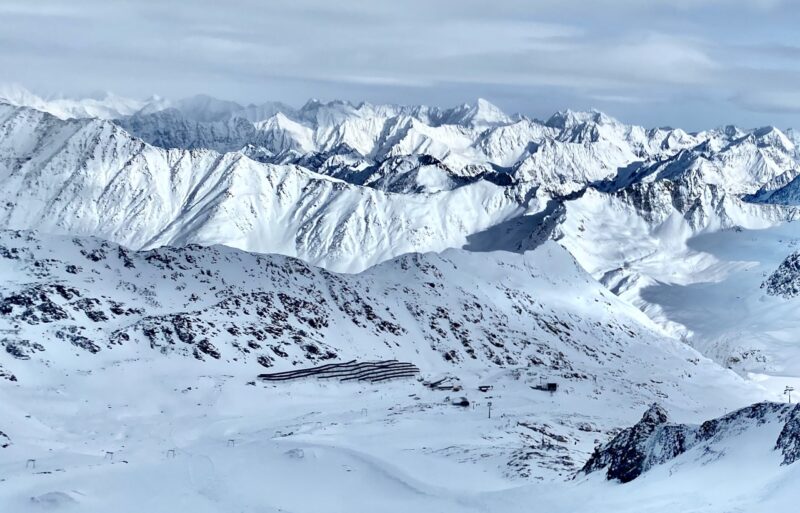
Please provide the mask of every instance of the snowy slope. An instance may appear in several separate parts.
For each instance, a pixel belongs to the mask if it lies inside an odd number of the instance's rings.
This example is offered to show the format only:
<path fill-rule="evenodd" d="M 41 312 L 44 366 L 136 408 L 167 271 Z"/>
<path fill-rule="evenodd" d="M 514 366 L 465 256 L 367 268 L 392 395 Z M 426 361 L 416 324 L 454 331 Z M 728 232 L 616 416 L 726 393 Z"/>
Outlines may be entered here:
<path fill-rule="evenodd" d="M 467 237 L 531 208 L 538 211 L 540 200 L 522 189 L 508 189 L 483 180 L 437 194 L 395 195 L 325 177 L 298 166 L 261 164 L 238 153 L 219 154 L 209 150 L 167 150 L 146 144 L 110 122 L 98 120 L 62 121 L 35 110 L 0 105 L 0 198 L 0 225 L 9 228 L 36 228 L 50 232 L 95 235 L 135 248 L 190 244 L 224 244 L 248 250 L 278 252 L 337 270 L 357 271 L 403 253 L 415 251 L 439 251 L 467 243 Z M 403 233 L 402 239 L 389 240 L 385 233 Z"/>
<path fill-rule="evenodd" d="M 222 247 L 167 248 L 137 253 L 97 239 L 41 237 L 31 232 L 2 232 L 2 306 L 6 368 L 22 381 L 37 361 L 51 361 L 50 365 L 71 366 L 86 358 L 119 359 L 125 355 L 174 354 L 202 361 L 218 361 L 256 371 L 260 368 L 311 364 L 322 360 L 364 358 L 413 360 L 426 370 L 477 369 L 529 366 L 580 383 L 621 361 L 641 363 L 621 366 L 614 378 L 628 382 L 648 376 L 639 386 L 645 396 L 669 396 L 694 382 L 690 378 L 679 384 L 666 378 L 672 373 L 706 375 L 737 382 L 687 348 L 658 334 L 644 315 L 621 301 L 587 276 L 564 250 L 551 242 L 525 255 L 452 251 L 441 254 L 411 255 L 392 260 L 357 275 L 337 275 L 285 257 L 254 255 Z M 568 298 L 559 292 L 565 287 L 576 292 Z M 694 402 L 684 397 L 679 400 L 685 406 Z"/>
<path fill-rule="evenodd" d="M 186 247 L 134 252 L 97 239 L 43 236 L 30 232 L 3 232 L 0 280 L 2 347 L 0 364 L 8 378 L 0 382 L 0 428 L 9 440 L 0 460 L 0 501 L 19 511 L 35 511 L 44 504 L 94 511 L 168 510 L 178 504 L 198 512 L 235 508 L 313 511 L 330 502 L 334 511 L 417 508 L 445 511 L 508 511 L 508 501 L 520 493 L 540 495 L 530 480 L 564 481 L 584 464 L 596 441 L 612 437 L 616 427 L 633 423 L 648 404 L 659 400 L 686 423 L 758 400 L 763 392 L 678 342 L 662 336 L 642 313 L 626 304 L 589 277 L 562 248 L 551 242 L 525 254 L 453 252 L 400 257 L 358 275 L 337 275 L 285 257 L 251 254 L 223 247 Z M 353 359 L 398 359 L 418 364 L 425 380 L 449 374 L 464 388 L 460 391 L 432 391 L 413 380 L 377 385 L 306 382 L 255 385 L 258 372 Z M 555 395 L 531 389 L 547 382 L 559 383 Z M 452 398 L 464 395 L 477 408 L 452 406 Z M 267 491 L 266 495 L 252 490 L 255 475 Z M 315 494 L 300 493 L 310 480 Z M 477 385 L 494 386 L 488 393 L 478 392 Z M 27 459 L 36 459 L 36 468 L 24 468 Z M 572 483 L 554 485 L 566 492 Z"/>
<path fill-rule="evenodd" d="M 694 278 L 683 284 L 656 283 L 642 291 L 641 298 L 659 312 L 658 319 L 668 319 L 686 328 L 690 342 L 706 354 L 744 374 L 754 373 L 756 379 L 765 379 L 768 375 L 779 393 L 784 385 L 791 384 L 800 371 L 800 354 L 795 340 L 800 332 L 797 322 L 797 299 L 771 293 L 769 288 L 763 286 L 779 269 L 782 262 L 798 247 L 798 229 L 794 222 L 778 227 L 755 231 L 735 230 L 705 234 L 689 241 L 690 251 L 703 256 L 707 263 L 698 267 Z"/>
<path fill-rule="evenodd" d="M 683 201 L 686 188 L 662 185 L 647 188 L 645 197 L 626 191 L 612 195 L 589 191 L 580 198 L 566 204 L 564 220 L 557 228 L 559 242 L 566 247 L 589 272 L 621 297 L 640 308 L 669 332 L 688 341 L 706 355 L 744 374 L 751 372 L 776 376 L 797 376 L 800 371 L 798 346 L 791 342 L 798 334 L 795 324 L 797 304 L 766 294 L 760 285 L 791 251 L 798 234 L 796 209 L 748 203 L 714 188 L 687 202 Z"/>

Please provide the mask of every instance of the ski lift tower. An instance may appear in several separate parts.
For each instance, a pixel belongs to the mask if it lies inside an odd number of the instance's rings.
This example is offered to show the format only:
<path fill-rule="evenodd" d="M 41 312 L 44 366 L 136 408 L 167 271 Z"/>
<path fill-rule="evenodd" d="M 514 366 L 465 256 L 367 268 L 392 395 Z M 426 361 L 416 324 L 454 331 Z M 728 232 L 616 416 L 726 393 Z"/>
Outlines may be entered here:
<path fill-rule="evenodd" d="M 794 388 L 790 386 L 786 386 L 784 392 L 784 394 L 788 396 L 788 401 L 790 405 L 791 403 L 791 392 L 795 391 L 794 390 Z"/>

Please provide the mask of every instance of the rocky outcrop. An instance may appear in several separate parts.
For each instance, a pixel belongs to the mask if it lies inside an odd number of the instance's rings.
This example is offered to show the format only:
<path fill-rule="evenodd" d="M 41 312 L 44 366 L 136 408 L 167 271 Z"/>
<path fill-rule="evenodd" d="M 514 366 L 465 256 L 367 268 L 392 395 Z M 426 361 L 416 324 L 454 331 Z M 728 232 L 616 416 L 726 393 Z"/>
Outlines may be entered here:
<path fill-rule="evenodd" d="M 602 449 L 595 452 L 583 468 L 582 472 L 588 473 L 600 470 L 605 468 L 608 479 L 625 483 L 634 479 L 652 467 L 673 458 L 685 450 L 686 442 L 686 434 L 680 426 L 669 425 L 667 412 L 657 404 L 653 404 L 645 413 L 639 422 L 632 427 L 624 430 Z"/>
<path fill-rule="evenodd" d="M 800 405 L 798 405 L 788 414 L 786 422 L 780 434 L 776 443 L 775 449 L 781 451 L 783 458 L 783 464 L 786 465 L 796 462 L 800 457 Z"/>
<path fill-rule="evenodd" d="M 766 294 L 788 298 L 797 297 L 800 293 L 800 252 L 795 252 L 787 257 L 773 273 L 762 283 L 761 288 L 766 290 Z"/>
<path fill-rule="evenodd" d="M 608 479 L 628 483 L 655 466 L 663 464 L 695 448 L 701 448 L 703 453 L 725 453 L 713 448 L 724 439 L 732 438 L 746 431 L 768 423 L 776 423 L 783 427 L 773 449 L 782 452 L 784 465 L 792 464 L 800 458 L 800 405 L 793 406 L 781 403 L 763 402 L 741 409 L 719 418 L 707 421 L 700 425 L 670 424 L 666 411 L 657 404 L 652 404 L 637 424 L 620 432 L 608 444 L 597 448 L 578 475 L 583 475 L 604 470 Z"/>

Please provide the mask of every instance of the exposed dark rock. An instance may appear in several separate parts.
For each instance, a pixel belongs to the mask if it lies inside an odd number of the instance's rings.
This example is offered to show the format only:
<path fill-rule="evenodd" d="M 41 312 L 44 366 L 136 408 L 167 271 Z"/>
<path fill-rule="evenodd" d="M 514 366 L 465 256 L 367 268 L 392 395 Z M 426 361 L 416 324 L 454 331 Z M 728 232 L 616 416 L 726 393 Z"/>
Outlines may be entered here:
<path fill-rule="evenodd" d="M 207 339 L 203 339 L 197 342 L 196 347 L 202 352 L 212 357 L 212 358 L 219 359 L 221 355 L 218 349 Z"/>
<path fill-rule="evenodd" d="M 607 478 L 625 483 L 634 479 L 653 466 L 668 460 L 683 452 L 685 445 L 685 434 L 675 426 L 667 426 L 668 418 L 666 411 L 657 404 L 652 404 L 637 424 L 620 432 L 612 441 L 601 450 L 596 450 L 581 471 L 588 473 L 607 468 Z M 652 444 L 658 444 L 660 450 L 658 455 L 652 453 Z"/>
<path fill-rule="evenodd" d="M 124 267 L 129 268 L 136 268 L 127 250 L 120 245 L 118 248 L 118 258 L 123 261 Z"/>
<path fill-rule="evenodd" d="M 705 446 L 706 453 L 715 453 L 714 444 L 726 438 L 734 437 L 744 431 L 771 422 L 778 422 L 784 424 L 774 448 L 783 454 L 783 464 L 789 465 L 800 459 L 800 406 L 792 406 L 781 403 L 762 402 L 737 410 L 722 417 L 705 422 L 699 426 L 669 423 L 666 413 L 661 407 L 655 404 L 650 407 L 639 422 L 632 427 L 623 430 L 604 446 L 597 447 L 578 475 L 604 470 L 608 479 L 626 483 L 636 478 L 654 466 L 667 462 L 697 446 Z"/>
<path fill-rule="evenodd" d="M 7 296 L 0 299 L 0 315 L 8 316 L 30 324 L 50 323 L 71 318 L 68 314 L 52 297 L 59 297 L 63 299 L 70 299 L 81 294 L 76 289 L 58 284 L 48 284 L 32 286 Z"/>
<path fill-rule="evenodd" d="M 20 340 L 22 339 L 15 340 L 3 339 L 0 343 L 5 346 L 6 352 L 15 358 L 23 360 L 28 360 L 33 353 L 46 350 L 40 343 L 32 343 L 28 340 Z"/>
<path fill-rule="evenodd" d="M 800 293 L 800 252 L 795 252 L 787 257 L 779 266 L 760 286 L 766 289 L 767 294 L 787 298 L 797 297 Z"/>
<path fill-rule="evenodd" d="M 106 314 L 100 307 L 100 301 L 94 298 L 84 298 L 70 304 L 72 307 L 78 310 L 82 310 L 89 319 L 95 322 L 104 322 L 110 320 Z"/>
<path fill-rule="evenodd" d="M 16 382 L 17 380 L 16 376 L 10 372 L 6 370 L 1 366 L 0 367 L 0 379 L 4 379 L 11 382 Z"/>
<path fill-rule="evenodd" d="M 782 464 L 787 465 L 796 462 L 800 457 L 800 405 L 796 405 L 787 416 L 786 422 L 780 434 L 776 443 L 776 450 L 780 450 L 784 457 Z"/>
<path fill-rule="evenodd" d="M 89 251 L 85 250 L 81 250 L 81 254 L 82 254 L 89 260 L 94 262 L 98 262 L 106 258 L 106 252 L 101 248 L 97 248 Z"/>
<path fill-rule="evenodd" d="M 18 248 L 8 248 L 4 246 L 0 245 L 0 257 L 7 259 L 19 260 L 20 256 L 20 252 Z"/>
<path fill-rule="evenodd" d="M 140 315 L 144 313 L 143 309 L 137 308 L 126 308 L 124 304 L 120 302 L 114 301 L 109 301 L 109 309 L 114 315 L 121 316 Z"/>
<path fill-rule="evenodd" d="M 66 329 L 60 329 L 55 332 L 55 336 L 60 339 L 68 341 L 73 345 L 94 354 L 100 351 L 100 347 L 96 344 L 86 337 L 78 333 L 78 328 L 73 326 Z"/>

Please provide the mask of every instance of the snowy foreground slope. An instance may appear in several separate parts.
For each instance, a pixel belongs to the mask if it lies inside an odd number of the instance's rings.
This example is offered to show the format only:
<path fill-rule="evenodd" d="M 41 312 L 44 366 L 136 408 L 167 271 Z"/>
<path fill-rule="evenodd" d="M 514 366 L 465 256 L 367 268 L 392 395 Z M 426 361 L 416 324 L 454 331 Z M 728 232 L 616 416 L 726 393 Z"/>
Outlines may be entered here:
<path fill-rule="evenodd" d="M 552 242 L 526 254 L 450 252 L 439 255 L 408 255 L 357 275 L 336 275 L 284 257 L 250 254 L 222 247 L 163 249 L 136 253 L 97 239 L 41 236 L 33 232 L 2 232 L 2 368 L 0 429 L 11 443 L 0 451 L 0 501 L 20 512 L 54 506 L 86 511 L 165 511 L 177 507 L 199 511 L 357 511 L 361 510 L 514 511 L 507 501 L 518 494 L 539 494 L 528 483 L 539 480 L 563 482 L 584 464 L 596 442 L 608 439 L 612 429 L 634 422 L 651 402 L 658 401 L 683 421 L 698 422 L 710 413 L 750 404 L 764 393 L 680 343 L 659 335 L 644 315 L 621 301 L 582 271 L 567 252 Z M 307 381 L 265 385 L 255 379 L 261 371 L 352 359 L 400 359 L 418 364 L 425 379 L 451 374 L 463 391 L 432 391 L 414 379 L 373 385 Z M 555 394 L 534 390 L 542 381 L 560 384 Z M 464 408 L 450 403 L 463 395 L 474 404 Z M 478 392 L 478 385 L 493 385 L 489 392 Z M 36 468 L 25 468 L 27 459 L 35 459 Z M 521 511 L 532 496 L 514 506 Z"/>

